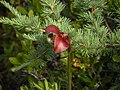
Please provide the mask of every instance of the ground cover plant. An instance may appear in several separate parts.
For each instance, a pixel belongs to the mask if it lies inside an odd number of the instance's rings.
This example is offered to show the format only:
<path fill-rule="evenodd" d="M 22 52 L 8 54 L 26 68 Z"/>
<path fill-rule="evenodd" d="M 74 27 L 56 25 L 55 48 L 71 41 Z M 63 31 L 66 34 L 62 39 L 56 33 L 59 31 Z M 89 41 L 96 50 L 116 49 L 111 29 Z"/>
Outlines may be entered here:
<path fill-rule="evenodd" d="M 120 0 L 28 0 L 18 1 L 10 0 L 9 2 L 1 0 L 0 2 L 2 6 L 8 10 L 9 14 L 0 17 L 1 29 L 2 40 L 1 41 L 1 57 L 0 61 L 2 62 L 0 67 L 2 68 L 0 72 L 1 73 L 0 86 L 3 90 L 11 89 L 22 90 L 119 90 L 120 88 L 120 26 Z M 9 87 L 6 87 L 5 83 L 9 83 Z M 5 73 L 9 73 L 7 78 L 6 76 Z M 15 80 L 13 82 L 9 80 Z"/>

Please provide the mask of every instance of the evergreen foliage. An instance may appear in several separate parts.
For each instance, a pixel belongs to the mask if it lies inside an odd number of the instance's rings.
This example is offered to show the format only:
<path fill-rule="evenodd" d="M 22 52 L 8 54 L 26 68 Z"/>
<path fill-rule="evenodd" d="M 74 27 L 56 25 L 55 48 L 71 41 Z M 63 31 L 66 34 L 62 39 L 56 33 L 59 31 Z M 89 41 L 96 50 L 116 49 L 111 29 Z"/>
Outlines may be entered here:
<path fill-rule="evenodd" d="M 42 32 L 47 26 L 51 25 L 55 25 L 59 28 L 61 32 L 66 33 L 71 37 L 70 42 L 72 50 L 73 55 L 77 60 L 81 60 L 81 64 L 79 66 L 83 72 L 81 75 L 80 71 L 76 72 L 75 73 L 75 69 L 72 70 L 74 76 L 79 78 L 81 85 L 82 86 L 76 87 L 73 90 L 77 89 L 78 90 L 83 88 L 83 90 L 87 90 L 88 88 L 88 87 L 83 87 L 84 83 L 82 83 L 82 81 L 88 83 L 84 85 L 89 85 L 90 87 L 89 88 L 92 89 L 94 88 L 96 90 L 101 86 L 100 90 L 101 89 L 103 89 L 101 84 L 99 84 L 100 79 L 99 81 L 97 78 L 93 78 L 93 73 L 96 77 L 100 77 L 101 68 L 97 68 L 102 66 L 101 60 L 98 66 L 96 65 L 95 64 L 99 62 L 99 58 L 100 56 L 100 60 L 103 56 L 109 56 L 109 58 L 114 58 L 112 59 L 116 62 L 120 62 L 119 60 L 120 40 L 120 28 L 119 30 L 120 22 L 120 7 L 118 3 L 116 2 L 120 3 L 119 0 L 115 0 L 114 4 L 118 10 L 112 9 L 116 12 L 117 16 L 115 19 L 117 23 L 118 27 L 113 30 L 112 31 L 110 27 L 106 21 L 105 13 L 103 12 L 108 9 L 115 6 L 108 7 L 108 5 L 110 5 L 112 1 L 108 0 L 70 0 L 69 4 L 71 12 L 71 15 L 75 18 L 72 20 L 62 15 L 62 11 L 65 10 L 65 3 L 57 0 L 40 0 L 39 4 L 40 3 L 42 7 L 41 9 L 42 13 L 38 16 L 39 15 L 30 16 L 26 15 L 22 15 L 18 10 L 5 1 L 0 1 L 0 2 L 14 14 L 14 18 L 2 17 L 0 17 L 0 23 L 12 25 L 13 27 L 17 28 L 17 32 L 23 37 L 34 42 L 38 45 L 26 54 L 28 55 L 26 58 L 21 64 L 17 65 L 13 68 L 12 67 L 12 71 L 17 71 L 27 66 L 27 72 L 34 77 L 32 73 L 34 68 L 38 74 L 35 77 L 40 75 L 44 70 L 47 66 L 46 64 L 54 59 L 56 60 L 58 56 L 54 53 L 53 46 L 51 46 L 47 40 L 48 36 Z M 43 84 L 38 83 L 38 85 L 36 84 L 37 82 L 33 82 L 32 86 L 33 85 L 41 90 L 45 90 L 41 88 Z M 91 67 L 95 65 L 96 68 L 94 71 L 90 69 L 86 70 L 87 66 L 87 64 L 89 68 L 89 62 L 91 65 Z M 61 53 L 61 57 L 63 57 L 68 54 L 66 50 L 65 52 Z M 60 62 L 67 64 L 66 59 L 67 58 L 63 58 Z M 57 88 L 60 86 L 55 83 L 53 87 Z M 41 67 L 43 70 L 40 72 L 36 70 Z M 61 75 L 60 79 L 65 83 L 67 82 L 61 79 L 61 77 L 65 77 Z M 9 60 L 15 64 L 12 59 L 14 58 L 12 58 Z M 53 85 L 49 84 L 49 90 L 52 86 Z M 64 90 L 65 89 L 66 89 L 64 85 L 62 85 Z M 86 73 L 86 75 L 82 76 L 83 73 Z M 116 87 L 113 87 L 110 89 L 118 87 L 116 84 Z M 59 89 L 51 89 L 54 90 L 61 90 Z M 25 31 L 21 33 L 22 29 L 23 30 Z M 62 72 L 62 74 L 67 74 L 63 72 Z M 46 80 L 45 78 L 45 82 L 48 83 Z M 80 76 L 76 74 L 80 74 L 81 76 Z M 74 83 L 78 85 L 80 84 L 76 83 Z M 65 69 L 62 71 L 66 71 Z M 20 88 L 24 88 L 26 87 L 22 87 Z M 62 67 L 61 65 L 60 68 Z M 98 69 L 98 74 L 97 72 Z M 88 79 L 83 79 L 86 78 Z"/>
<path fill-rule="evenodd" d="M 10 19 L 6 17 L 0 18 L 0 22 L 3 23 L 7 24 L 14 25 L 20 28 L 21 27 L 27 29 L 25 30 L 30 32 L 27 34 L 24 33 L 23 36 L 28 39 L 38 41 L 40 37 L 43 37 L 43 35 L 40 29 L 43 29 L 49 25 L 53 24 L 54 25 L 58 26 L 58 27 L 62 32 L 67 33 L 77 41 L 75 42 L 71 40 L 72 47 L 80 54 L 84 56 L 84 55 L 87 56 L 96 55 L 96 56 L 100 54 L 101 55 L 103 54 L 105 50 L 103 49 L 109 48 L 106 46 L 113 46 L 113 44 L 118 44 L 119 47 L 119 38 L 116 36 L 119 36 L 119 30 L 116 30 L 116 33 L 111 37 L 111 33 L 108 28 L 104 25 L 104 17 L 102 14 L 104 7 L 102 7 L 102 4 L 106 3 L 102 0 L 98 2 L 97 1 L 93 2 L 88 1 L 84 2 L 85 6 L 84 7 L 82 6 L 78 7 L 77 4 L 80 5 L 82 5 L 78 3 L 80 2 L 75 0 L 72 4 L 73 4 L 72 8 L 74 8 L 77 10 L 79 10 L 76 18 L 81 24 L 81 22 L 85 22 L 87 24 L 84 24 L 83 28 L 77 28 L 79 29 L 72 28 L 72 26 L 70 24 L 70 20 L 65 17 L 62 17 L 60 14 L 63 9 L 64 9 L 65 5 L 60 2 L 55 0 L 52 2 L 48 0 L 43 0 L 42 2 L 41 0 L 43 7 L 43 14 L 40 15 L 45 18 L 43 19 L 45 20 L 40 20 L 39 16 L 30 17 L 25 15 L 21 15 L 16 9 L 11 6 L 6 2 L 5 1 L 1 1 L 1 3 L 5 5 L 16 17 Z M 94 11 L 93 15 L 91 10 L 90 12 L 91 7 L 94 2 Z M 114 38 L 114 43 L 110 42 L 112 38 L 112 41 Z M 81 21 L 81 19 L 84 20 L 86 21 Z M 108 38 L 109 36 L 110 38 Z M 41 44 L 40 42 L 39 44 Z M 82 10 L 84 11 L 81 11 Z M 80 13 L 81 12 L 83 13 Z M 118 43 L 115 43 L 116 42 Z"/>

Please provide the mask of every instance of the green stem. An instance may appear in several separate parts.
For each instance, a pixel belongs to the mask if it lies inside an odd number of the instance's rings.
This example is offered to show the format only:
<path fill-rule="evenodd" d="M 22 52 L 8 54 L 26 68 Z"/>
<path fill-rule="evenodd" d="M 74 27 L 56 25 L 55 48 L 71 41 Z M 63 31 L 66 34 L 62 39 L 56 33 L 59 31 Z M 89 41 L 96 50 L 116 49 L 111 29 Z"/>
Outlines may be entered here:
<path fill-rule="evenodd" d="M 72 76 L 71 78 L 72 75 L 71 70 L 71 46 L 68 50 L 68 90 L 71 90 Z"/>

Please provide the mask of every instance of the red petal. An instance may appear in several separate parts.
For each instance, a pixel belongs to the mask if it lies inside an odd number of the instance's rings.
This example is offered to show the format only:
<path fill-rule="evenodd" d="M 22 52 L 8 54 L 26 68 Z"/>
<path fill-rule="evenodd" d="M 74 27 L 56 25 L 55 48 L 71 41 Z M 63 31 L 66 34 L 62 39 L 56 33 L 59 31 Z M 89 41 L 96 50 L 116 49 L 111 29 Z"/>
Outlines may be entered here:
<path fill-rule="evenodd" d="M 45 30 L 45 32 L 50 33 L 56 34 L 54 35 L 60 34 L 60 32 L 59 28 L 58 28 L 54 25 L 49 25 Z"/>
<path fill-rule="evenodd" d="M 54 42 L 54 51 L 55 53 L 59 53 L 64 51 L 70 47 L 70 45 L 68 41 L 65 37 L 67 34 L 59 34 L 61 35 L 56 35 Z"/>

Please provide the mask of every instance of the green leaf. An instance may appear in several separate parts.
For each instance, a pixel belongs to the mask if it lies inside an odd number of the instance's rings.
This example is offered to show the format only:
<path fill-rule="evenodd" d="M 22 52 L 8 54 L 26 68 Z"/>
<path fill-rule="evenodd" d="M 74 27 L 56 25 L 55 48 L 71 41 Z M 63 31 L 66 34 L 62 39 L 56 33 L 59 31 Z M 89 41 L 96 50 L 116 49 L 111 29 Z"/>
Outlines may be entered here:
<path fill-rule="evenodd" d="M 34 16 L 34 14 L 33 10 L 30 10 L 28 13 L 29 18 L 30 17 Z"/>
<path fill-rule="evenodd" d="M 27 86 L 22 86 L 21 85 L 20 90 L 29 90 Z"/>
<path fill-rule="evenodd" d="M 54 86 L 55 86 L 55 90 L 60 90 L 58 89 L 58 85 L 55 81 Z"/>
<path fill-rule="evenodd" d="M 120 60 L 120 56 L 116 55 L 113 55 L 112 58 L 114 62 L 118 62 L 119 64 Z"/>
<path fill-rule="evenodd" d="M 45 88 L 43 82 L 40 82 L 39 80 L 38 84 L 40 87 L 44 89 Z"/>
<path fill-rule="evenodd" d="M 28 63 L 24 63 L 20 66 L 16 67 L 14 67 L 11 69 L 13 72 L 18 71 L 24 67 L 25 67 L 31 63 L 32 62 L 26 62 Z"/>
<path fill-rule="evenodd" d="M 84 73 L 83 72 L 79 78 L 85 82 L 87 83 L 91 83 L 91 81 L 89 77 Z"/>
<path fill-rule="evenodd" d="M 45 90 L 49 90 L 48 82 L 45 78 L 44 82 L 45 86 Z"/>
<path fill-rule="evenodd" d="M 23 50 L 29 51 L 28 50 L 32 49 L 32 41 L 28 40 L 21 40 Z"/>
<path fill-rule="evenodd" d="M 15 7 L 23 14 L 27 14 L 28 13 L 25 8 L 24 8 L 20 6 Z"/>
<path fill-rule="evenodd" d="M 21 52 L 17 54 L 17 57 L 21 63 L 25 63 L 28 59 L 28 58 L 27 54 L 26 54 L 22 52 Z"/>
<path fill-rule="evenodd" d="M 20 65 L 21 64 L 16 57 L 10 57 L 9 60 L 13 65 Z"/>
<path fill-rule="evenodd" d="M 42 7 L 39 3 L 37 5 L 36 3 L 37 12 L 41 13 L 42 11 L 41 12 Z"/>
<path fill-rule="evenodd" d="M 44 90 L 44 88 L 33 82 L 33 83 L 35 86 L 37 88 L 41 90 Z"/>

